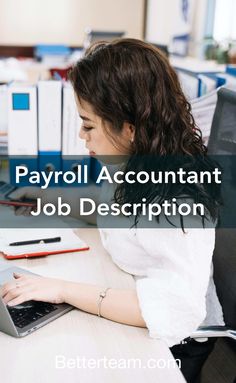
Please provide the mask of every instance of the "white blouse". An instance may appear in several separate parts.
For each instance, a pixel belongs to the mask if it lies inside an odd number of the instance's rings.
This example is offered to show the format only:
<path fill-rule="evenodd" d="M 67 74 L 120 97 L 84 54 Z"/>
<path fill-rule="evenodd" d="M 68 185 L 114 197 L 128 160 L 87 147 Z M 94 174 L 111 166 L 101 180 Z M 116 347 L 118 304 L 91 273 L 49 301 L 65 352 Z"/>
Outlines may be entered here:
<path fill-rule="evenodd" d="M 212 275 L 212 258 L 215 241 L 215 230 L 211 228 L 186 229 L 186 234 L 180 229 L 159 228 L 108 229 L 100 229 L 101 239 L 105 248 L 110 254 L 114 262 L 123 270 L 133 275 L 136 280 L 136 286 L 138 298 L 142 315 L 152 338 L 161 338 L 171 347 L 187 337 L 202 324 L 210 324 L 219 325 L 224 324 L 222 310 L 217 297 Z"/>
<path fill-rule="evenodd" d="M 122 216 L 113 218 L 98 216 L 97 221 L 103 245 L 110 255 L 115 264 L 125 271 L 133 275 L 136 281 L 136 289 L 142 316 L 148 328 L 151 338 L 162 338 L 170 347 L 181 342 L 201 325 L 224 325 L 222 309 L 217 296 L 212 274 L 213 274 L 212 259 L 215 242 L 215 227 L 210 221 L 205 221 L 206 229 L 202 228 L 202 222 L 199 216 L 189 216 L 184 218 L 186 228 L 184 232 L 179 226 L 179 216 L 171 217 L 171 221 L 176 227 L 171 226 L 162 214 L 158 224 L 155 220 L 147 223 L 147 217 L 141 216 L 137 226 L 130 229 L 134 223 L 132 217 L 126 218 Z M 110 202 L 114 195 L 115 186 L 104 183 L 101 189 L 100 198 L 101 202 Z M 110 166 L 110 173 L 117 170 L 117 166 Z"/>

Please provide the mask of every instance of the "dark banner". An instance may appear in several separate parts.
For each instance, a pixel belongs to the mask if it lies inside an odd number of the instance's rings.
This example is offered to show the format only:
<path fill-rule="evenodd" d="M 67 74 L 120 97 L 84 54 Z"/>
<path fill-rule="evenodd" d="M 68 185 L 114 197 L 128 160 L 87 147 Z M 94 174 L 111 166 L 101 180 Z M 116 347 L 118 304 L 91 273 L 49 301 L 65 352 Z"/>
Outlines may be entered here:
<path fill-rule="evenodd" d="M 62 158 L 58 155 L 46 155 L 42 158 L 25 156 L 17 157 L 12 156 L 1 160 L 0 182 L 0 228 L 25 228 L 86 227 L 91 224 L 103 228 L 180 228 L 184 229 L 204 227 L 209 228 L 217 226 L 223 228 L 236 228 L 236 155 L 202 156 L 115 156 L 90 157 L 70 156 Z"/>

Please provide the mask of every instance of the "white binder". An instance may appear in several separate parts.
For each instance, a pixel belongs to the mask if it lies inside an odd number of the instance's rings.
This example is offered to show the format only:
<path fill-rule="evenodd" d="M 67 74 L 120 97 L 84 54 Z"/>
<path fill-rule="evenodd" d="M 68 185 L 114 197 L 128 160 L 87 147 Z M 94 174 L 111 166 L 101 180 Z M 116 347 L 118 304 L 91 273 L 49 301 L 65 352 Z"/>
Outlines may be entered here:
<path fill-rule="evenodd" d="M 61 170 L 61 150 L 62 118 L 62 85 L 61 81 L 47 80 L 49 81 L 38 81 L 38 130 L 39 148 L 38 146 L 39 154 L 39 165 L 40 171 L 50 172 L 49 171 Z"/>
<path fill-rule="evenodd" d="M 11 83 L 8 88 L 8 153 L 10 157 L 10 182 L 15 185 L 15 169 L 17 165 L 26 165 L 29 171 L 38 170 L 37 156 L 38 154 L 37 125 L 37 91 L 35 85 L 23 83 Z M 24 186 L 28 184 L 26 181 L 17 186 Z"/>
<path fill-rule="evenodd" d="M 33 85 L 22 83 L 12 83 L 8 88 L 8 136 L 9 140 L 8 147 L 8 155 L 36 156 L 38 151 L 37 136 L 37 96 L 36 87 Z"/>
<path fill-rule="evenodd" d="M 63 156 L 88 155 L 88 151 L 85 146 L 85 141 L 79 138 L 79 131 L 82 124 L 82 120 L 79 115 L 78 112 L 75 100 L 74 92 L 72 86 L 68 83 L 65 82 L 63 86 L 63 139 L 62 152 Z"/>
<path fill-rule="evenodd" d="M 61 152 L 61 120 L 62 98 L 62 86 L 61 81 L 56 81 L 51 80 L 47 81 L 38 81 L 38 110 L 39 132 L 39 152 L 45 152 L 50 153 Z"/>
<path fill-rule="evenodd" d="M 7 85 L 0 85 L 0 154 L 6 154 L 7 150 L 7 140 L 8 122 L 8 100 L 7 89 Z"/>
<path fill-rule="evenodd" d="M 74 92 L 72 87 L 69 83 L 65 82 L 63 85 L 63 123 L 62 146 L 62 152 L 63 172 L 70 171 L 76 171 L 78 165 L 82 165 L 82 170 L 84 165 L 88 165 L 87 166 L 89 172 L 90 166 L 90 160 L 88 156 L 88 151 L 85 146 L 85 141 L 79 138 L 79 131 L 81 127 L 82 120 L 79 116 L 75 100 Z"/>

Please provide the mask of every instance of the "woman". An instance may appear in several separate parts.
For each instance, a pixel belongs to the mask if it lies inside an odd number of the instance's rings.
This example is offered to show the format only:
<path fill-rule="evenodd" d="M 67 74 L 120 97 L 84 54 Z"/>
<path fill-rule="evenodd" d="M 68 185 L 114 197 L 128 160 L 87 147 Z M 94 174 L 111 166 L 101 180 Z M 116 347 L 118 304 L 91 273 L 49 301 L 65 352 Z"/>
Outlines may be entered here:
<path fill-rule="evenodd" d="M 3 289 L 4 301 L 10 305 L 15 305 L 27 300 L 38 300 L 56 303 L 66 302 L 80 309 L 121 323 L 148 328 L 151 337 L 164 339 L 171 349 L 175 357 L 181 358 L 183 372 L 188 382 L 193 382 L 213 345 L 211 341 L 200 343 L 193 340 L 186 339 L 205 319 L 205 323 L 223 324 L 222 312 L 216 294 L 211 275 L 211 266 L 215 235 L 213 228 L 205 229 L 206 222 L 217 220 L 217 211 L 220 199 L 218 191 L 208 185 L 197 185 L 184 189 L 178 185 L 167 185 L 163 186 L 151 185 L 146 188 L 133 188 L 125 184 L 117 187 L 113 198 L 121 204 L 129 201 L 133 202 L 145 196 L 148 203 L 183 196 L 191 200 L 203 203 L 207 211 L 205 220 L 199 216 L 194 218 L 198 228 L 185 230 L 186 223 L 181 222 L 181 227 L 175 229 L 171 223 L 167 228 L 159 226 L 158 219 L 153 228 L 145 229 L 138 227 L 143 218 L 139 213 L 130 229 L 100 229 L 102 242 L 116 264 L 122 269 L 136 277 L 136 291 L 112 289 L 107 286 L 102 287 L 47 278 L 16 275 L 17 283 L 7 283 Z M 74 89 L 79 113 L 83 121 L 79 136 L 86 141 L 86 146 L 91 155 L 126 155 L 125 170 L 140 166 L 140 162 L 135 162 L 133 155 L 150 155 L 159 157 L 178 156 L 183 157 L 183 166 L 187 167 L 191 158 L 191 169 L 213 169 L 214 165 L 207 157 L 205 148 L 190 111 L 190 106 L 183 93 L 175 72 L 161 52 L 150 45 L 140 41 L 131 39 L 122 39 L 109 44 L 101 42 L 90 48 L 85 57 L 75 65 L 71 72 L 70 77 Z"/>

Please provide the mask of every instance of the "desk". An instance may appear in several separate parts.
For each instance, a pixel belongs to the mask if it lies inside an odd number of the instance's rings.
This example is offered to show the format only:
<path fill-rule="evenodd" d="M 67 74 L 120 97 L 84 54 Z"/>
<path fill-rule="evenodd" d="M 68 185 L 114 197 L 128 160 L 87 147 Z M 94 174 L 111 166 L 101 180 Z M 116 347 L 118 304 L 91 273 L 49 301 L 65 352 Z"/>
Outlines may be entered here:
<path fill-rule="evenodd" d="M 0 332 L 0 362 L 1 380 L 5 383 L 39 383 L 43 382 L 60 383 L 128 383 L 132 382 L 159 383 L 181 383 L 185 381 L 176 364 L 167 346 L 162 341 L 151 339 L 148 335 L 148 330 L 120 324 L 77 310 L 74 310 L 24 338 L 19 339 L 13 338 Z M 77 281 L 104 285 L 116 288 L 134 288 L 134 280 L 130 275 L 122 271 L 111 261 L 109 256 L 102 246 L 97 229 L 86 229 L 77 230 L 80 237 L 90 245 L 91 249 L 86 252 L 55 255 L 38 259 L 26 259 L 15 261 L 14 264 L 45 276 L 57 277 Z M 3 260 L 0 264 L 2 268 L 13 265 L 12 261 Z M 63 360 L 58 358 L 58 367 L 64 367 L 65 363 L 70 363 L 64 368 L 56 368 L 56 356 L 62 356 Z M 151 368 L 147 366 L 151 362 Z"/>

